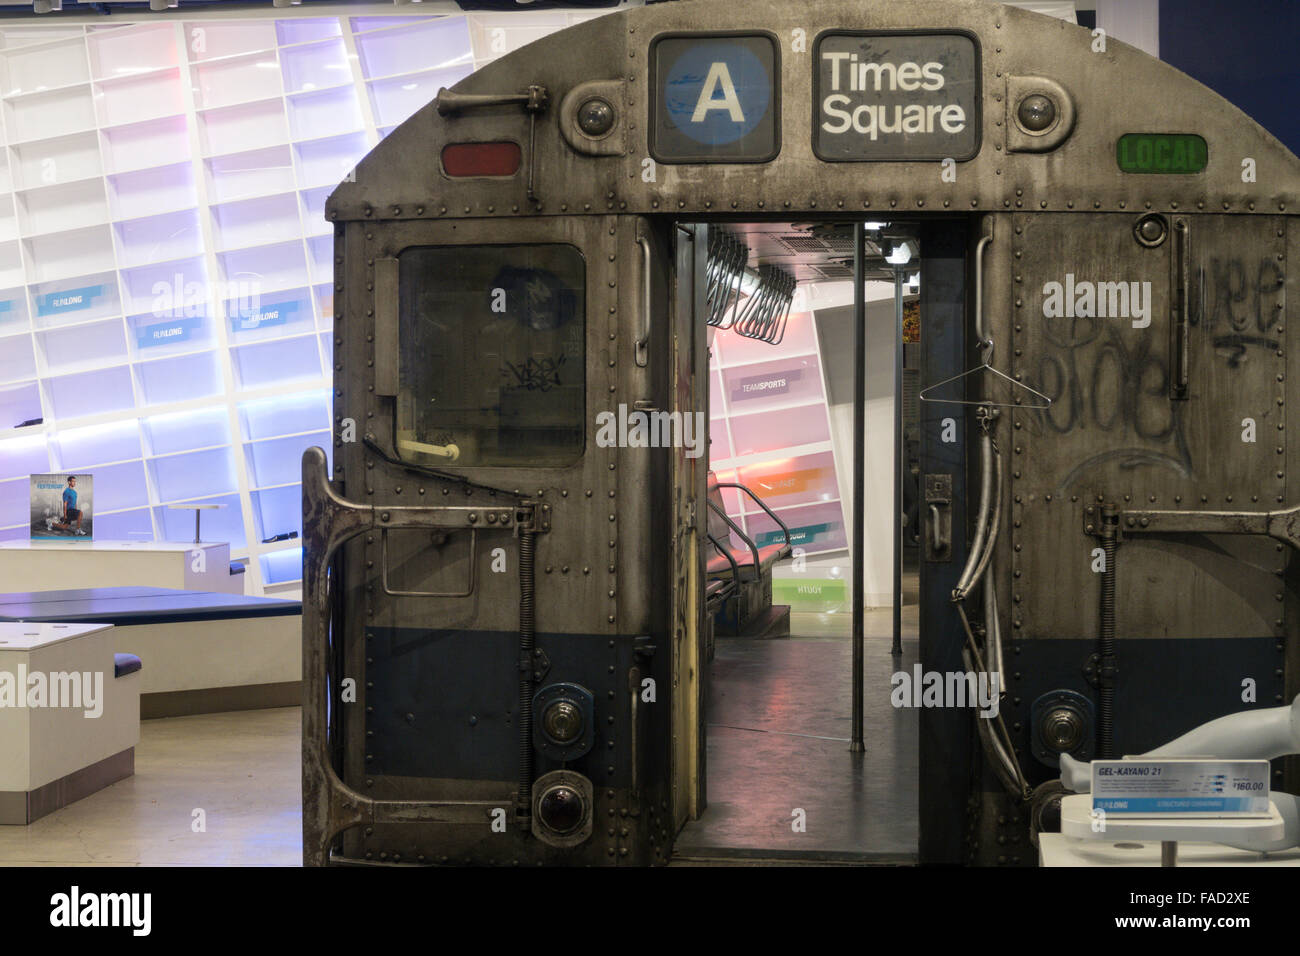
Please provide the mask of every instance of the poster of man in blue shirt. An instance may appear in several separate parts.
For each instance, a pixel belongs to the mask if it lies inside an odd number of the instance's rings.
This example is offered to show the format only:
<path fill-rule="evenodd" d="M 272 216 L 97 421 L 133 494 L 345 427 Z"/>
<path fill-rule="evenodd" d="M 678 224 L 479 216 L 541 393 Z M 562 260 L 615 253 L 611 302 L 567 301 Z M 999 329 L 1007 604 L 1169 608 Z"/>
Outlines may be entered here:
<path fill-rule="evenodd" d="M 32 540 L 70 538 L 80 540 L 88 540 L 93 537 L 93 520 L 91 516 L 92 475 L 31 475 L 31 536 Z"/>

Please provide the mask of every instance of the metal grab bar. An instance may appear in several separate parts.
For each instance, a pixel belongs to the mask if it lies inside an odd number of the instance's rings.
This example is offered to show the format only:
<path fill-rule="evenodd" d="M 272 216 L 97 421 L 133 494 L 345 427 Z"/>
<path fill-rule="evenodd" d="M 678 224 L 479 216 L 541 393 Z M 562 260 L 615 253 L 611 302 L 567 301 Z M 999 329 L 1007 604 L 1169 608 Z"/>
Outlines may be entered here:
<path fill-rule="evenodd" d="M 384 800 L 371 798 L 351 788 L 338 776 L 329 753 L 327 659 L 330 640 L 329 566 L 342 545 L 363 532 L 376 529 L 462 530 L 483 521 L 488 511 L 498 514 L 496 527 L 535 531 L 535 506 L 529 500 L 478 506 L 377 506 L 352 502 L 336 494 L 329 483 L 325 451 L 311 446 L 302 457 L 303 528 L 306 533 L 303 550 L 303 650 L 302 730 L 303 855 L 305 864 L 324 865 L 329 862 L 330 848 L 339 833 L 356 826 L 410 822 L 434 822 L 482 826 L 502 803 L 501 799 L 470 801 Z"/>
<path fill-rule="evenodd" d="M 991 364 L 994 343 L 985 326 L 983 310 L 983 257 L 985 249 L 994 237 L 990 234 L 981 237 L 976 246 L 975 261 L 975 316 L 976 332 L 979 339 L 976 348 L 987 349 L 982 364 L 987 365 Z"/>
<path fill-rule="evenodd" d="M 753 492 L 747 486 L 737 483 L 717 483 L 716 488 L 736 488 L 742 490 L 776 522 L 784 534 L 787 547 L 793 546 L 791 540 L 788 528 L 779 516 L 774 512 Z"/>
<path fill-rule="evenodd" d="M 646 367 L 648 360 L 648 345 L 651 332 L 652 290 L 651 274 L 652 264 L 652 253 L 649 239 L 644 236 L 638 236 L 636 241 L 642 248 L 643 282 L 643 312 L 641 334 L 634 347 L 634 357 L 638 367 Z"/>
<path fill-rule="evenodd" d="M 706 531 L 706 536 L 713 545 L 727 560 L 731 568 L 732 576 L 732 580 L 730 588 L 725 591 L 728 596 L 734 592 L 739 582 L 739 567 L 733 556 L 727 548 L 712 534 Z"/>
<path fill-rule="evenodd" d="M 1174 244 L 1173 339 L 1171 347 L 1173 366 L 1170 382 L 1170 398 L 1177 400 L 1187 400 L 1189 393 L 1189 367 L 1190 277 L 1192 270 L 1190 255 L 1190 225 L 1188 220 L 1180 218 L 1173 221 Z"/>
<path fill-rule="evenodd" d="M 546 87 L 538 85 L 530 85 L 524 93 L 498 94 L 474 94 L 458 93 L 445 88 L 440 89 L 434 100 L 436 109 L 440 116 L 449 116 L 469 109 L 518 104 L 531 113 L 540 112 L 546 109 L 549 102 L 549 95 Z"/>
<path fill-rule="evenodd" d="M 981 482 L 980 497 L 976 520 L 975 540 L 971 544 L 966 564 L 952 592 L 952 602 L 960 602 L 976 586 L 988 565 L 998 534 L 1001 510 L 1002 464 L 1001 456 L 992 435 L 992 426 L 997 417 L 996 409 L 981 406 L 976 413 L 980 421 L 981 433 Z"/>
<path fill-rule="evenodd" d="M 726 522 L 730 529 L 738 535 L 749 549 L 753 558 L 756 575 L 761 570 L 759 550 L 755 544 L 735 522 L 715 503 L 707 500 L 707 506 Z M 725 553 L 729 553 L 729 549 L 724 549 Z"/>
<path fill-rule="evenodd" d="M 994 402 L 987 398 L 971 400 L 961 399 L 935 399 L 929 394 L 943 386 L 977 373 L 986 371 L 1009 383 L 1011 388 L 1026 391 L 1041 401 L 1020 403 L 1014 407 L 1028 409 L 1050 407 L 1053 400 L 1041 392 L 994 368 L 991 364 L 994 348 L 994 341 L 985 324 L 983 302 L 983 260 L 985 247 L 994 239 L 991 234 L 981 237 L 976 246 L 975 259 L 975 327 L 978 340 L 976 347 L 986 351 L 979 365 L 924 388 L 918 394 L 919 401 L 939 404 L 1013 407 L 1009 402 Z"/>

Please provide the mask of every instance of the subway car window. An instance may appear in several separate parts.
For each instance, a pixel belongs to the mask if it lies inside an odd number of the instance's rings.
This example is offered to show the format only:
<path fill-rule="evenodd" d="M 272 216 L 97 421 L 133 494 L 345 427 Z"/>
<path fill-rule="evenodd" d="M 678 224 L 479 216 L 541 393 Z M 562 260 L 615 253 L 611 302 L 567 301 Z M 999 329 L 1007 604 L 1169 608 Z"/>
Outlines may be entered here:
<path fill-rule="evenodd" d="M 409 248 L 399 256 L 399 338 L 401 358 L 395 446 L 404 460 L 442 466 L 556 466 L 569 464 L 581 456 L 584 448 L 585 322 L 585 261 L 580 251 L 571 245 L 474 245 Z"/>

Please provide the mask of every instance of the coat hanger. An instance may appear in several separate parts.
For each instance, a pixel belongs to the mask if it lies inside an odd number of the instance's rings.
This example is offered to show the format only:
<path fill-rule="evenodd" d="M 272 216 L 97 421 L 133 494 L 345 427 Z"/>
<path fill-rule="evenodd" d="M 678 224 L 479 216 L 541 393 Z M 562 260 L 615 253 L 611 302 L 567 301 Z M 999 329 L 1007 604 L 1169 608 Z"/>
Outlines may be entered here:
<path fill-rule="evenodd" d="M 980 343 L 981 347 L 987 347 L 989 351 L 984 362 L 977 366 L 923 389 L 917 396 L 920 401 L 938 404 L 951 404 L 996 407 L 1049 408 L 1053 400 L 1039 391 L 1020 382 L 991 365 L 992 351 L 992 341 Z M 1035 403 L 1021 403 L 995 402 L 988 400 L 939 399 L 928 397 L 928 393 L 945 385 L 984 371 L 989 372 L 1011 384 L 1013 388 L 1024 390 L 1043 401 Z"/>
<path fill-rule="evenodd" d="M 1001 407 L 1042 408 L 1050 407 L 1053 400 L 1037 390 L 1020 382 L 992 366 L 994 343 L 992 335 L 986 328 L 984 321 L 983 298 L 983 255 L 985 247 L 992 242 L 994 236 L 990 233 L 979 240 L 975 253 L 975 271 L 976 275 L 974 319 L 979 349 L 986 349 L 982 363 L 957 375 L 923 389 L 917 396 L 920 401 L 941 404 L 974 405 L 988 408 Z M 988 371 L 1010 383 L 1015 388 L 1021 389 L 1042 400 L 1040 403 L 1027 404 L 1001 403 L 983 400 L 934 399 L 927 396 L 928 392 L 982 371 Z"/>

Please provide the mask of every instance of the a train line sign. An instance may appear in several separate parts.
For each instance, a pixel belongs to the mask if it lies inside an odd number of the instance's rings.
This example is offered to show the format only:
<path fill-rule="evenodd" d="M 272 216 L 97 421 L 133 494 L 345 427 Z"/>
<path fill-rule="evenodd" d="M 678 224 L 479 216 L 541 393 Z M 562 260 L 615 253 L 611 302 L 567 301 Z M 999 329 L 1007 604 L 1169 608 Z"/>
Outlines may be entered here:
<path fill-rule="evenodd" d="M 673 163 L 712 163 L 769 162 L 779 153 L 779 61 L 774 40 L 766 34 L 700 35 L 663 37 L 656 42 L 652 53 L 654 95 L 651 152 L 657 161 Z"/>

